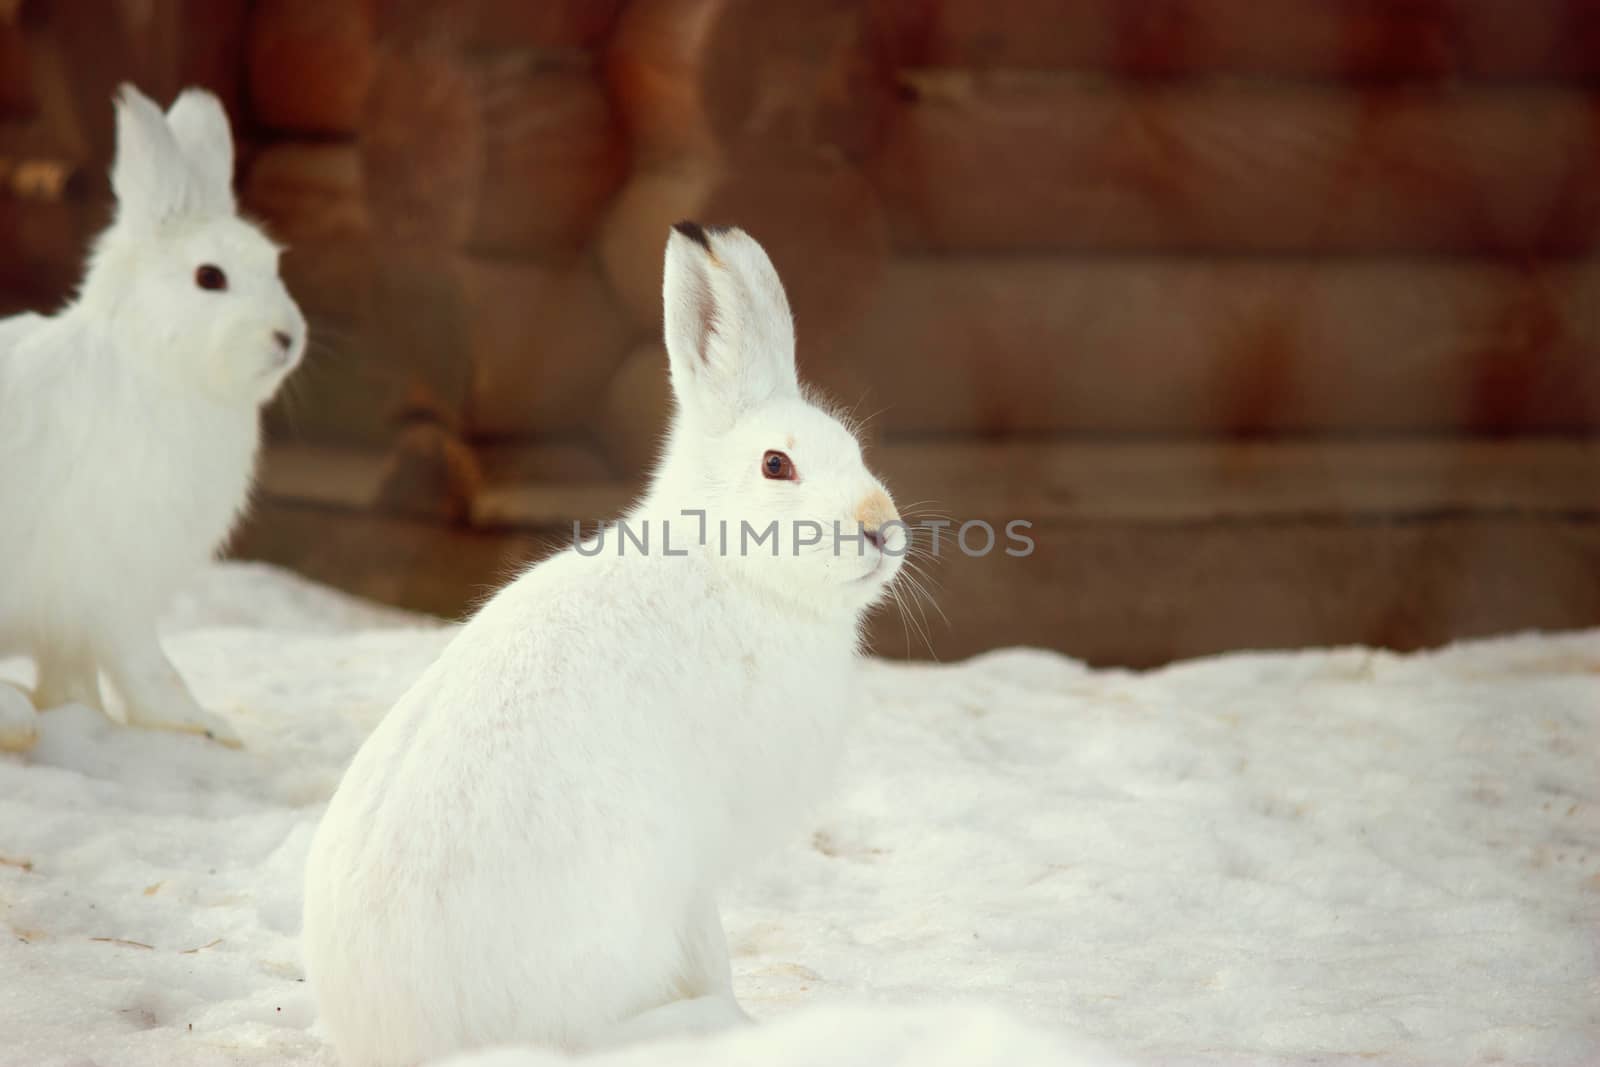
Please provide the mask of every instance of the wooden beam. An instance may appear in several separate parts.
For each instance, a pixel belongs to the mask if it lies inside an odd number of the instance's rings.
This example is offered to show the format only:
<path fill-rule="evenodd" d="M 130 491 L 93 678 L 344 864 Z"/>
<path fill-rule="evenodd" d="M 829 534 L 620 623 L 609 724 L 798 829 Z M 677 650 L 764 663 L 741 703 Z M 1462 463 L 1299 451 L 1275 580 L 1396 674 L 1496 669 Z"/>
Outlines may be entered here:
<path fill-rule="evenodd" d="M 1228 252 L 1484 252 L 1514 254 L 1585 252 L 1600 244 L 1600 98 L 1586 88 L 1328 87 L 1257 83 L 1096 83 L 1058 74 L 979 76 L 959 71 L 903 72 L 906 90 L 884 146 L 867 169 L 882 195 L 896 245 L 910 249 L 1018 251 L 1041 250 Z"/>
<path fill-rule="evenodd" d="M 887 445 L 870 459 L 905 503 L 936 492 L 942 510 L 958 520 L 983 519 L 997 525 L 1000 547 L 978 558 L 963 554 L 949 530 L 930 569 L 948 625 L 930 611 L 926 625 L 933 653 L 948 660 L 1013 643 L 1052 647 L 1100 664 L 1143 666 L 1233 649 L 1360 643 L 1406 649 L 1512 630 L 1600 625 L 1600 588 L 1591 579 L 1600 548 L 1600 447 L 1592 442 L 1525 440 L 1233 445 Z M 237 555 L 281 563 L 344 589 L 406 607 L 459 616 L 527 560 L 570 544 L 571 522 L 613 517 L 633 498 L 618 484 L 503 483 L 486 487 L 474 501 L 470 528 L 374 514 L 384 462 L 273 449 L 267 457 L 261 502 L 236 543 Z M 886 655 L 926 657 L 930 649 L 889 610 L 870 627 L 873 648 Z M 1024 557 L 1005 555 L 1004 521 L 1027 519 L 1034 550 Z"/>
<path fill-rule="evenodd" d="M 1218 75 L 1319 78 L 1536 80 L 1600 75 L 1600 9 L 1586 0 L 1379 0 L 1042 0 L 869 0 L 874 22 L 883 44 L 900 64 L 1006 68 L 1026 67 L 1136 76 L 1183 77 Z"/>
<path fill-rule="evenodd" d="M 1362 260 L 932 258 L 893 263 L 862 326 L 837 353 L 867 377 L 888 432 L 1292 433 L 1297 432 L 1574 432 L 1600 425 L 1600 265 L 1590 261 L 1508 265 L 1484 261 Z"/>
<path fill-rule="evenodd" d="M 872 449 L 867 459 L 903 503 L 930 501 L 947 518 L 1003 523 L 1013 517 L 1043 524 L 1134 523 L 1180 525 L 1206 522 L 1311 520 L 1408 521 L 1448 515 L 1582 517 L 1600 520 L 1600 440 L 1589 438 L 1456 439 L 1429 438 L 1412 440 L 1114 443 L 1049 441 L 888 441 Z M 488 527 L 531 529 L 610 519 L 631 503 L 645 472 L 633 478 L 607 479 L 591 452 L 568 445 L 502 445 L 485 451 L 485 478 L 472 507 L 472 521 Z M 350 447 L 277 443 L 266 452 L 260 485 L 265 496 L 285 502 L 362 511 L 378 506 L 388 465 L 383 452 Z"/>

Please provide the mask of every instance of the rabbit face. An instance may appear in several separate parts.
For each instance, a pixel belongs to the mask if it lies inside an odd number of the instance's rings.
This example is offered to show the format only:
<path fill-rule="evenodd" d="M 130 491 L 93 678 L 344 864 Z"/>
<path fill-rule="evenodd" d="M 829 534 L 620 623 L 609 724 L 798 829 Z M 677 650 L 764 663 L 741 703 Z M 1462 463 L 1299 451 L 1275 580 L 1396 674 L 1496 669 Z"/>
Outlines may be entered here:
<path fill-rule="evenodd" d="M 700 459 L 709 514 L 727 521 L 727 547 L 723 548 L 719 529 L 716 551 L 745 576 L 797 600 L 834 602 L 853 609 L 875 603 L 899 569 L 906 545 L 906 532 L 886 488 L 865 466 L 857 440 L 836 418 L 798 397 L 778 397 L 745 415 Z"/>
<path fill-rule="evenodd" d="M 124 87 L 117 102 L 117 153 L 111 177 L 117 200 L 117 220 L 98 242 L 79 300 L 104 324 L 113 340 L 148 369 L 200 390 L 220 403 L 259 405 L 269 400 L 305 353 L 306 322 L 278 276 L 279 249 L 255 227 L 237 217 L 232 189 L 233 147 L 228 121 L 217 98 L 201 90 L 186 90 L 165 114 L 134 88 Z"/>
<path fill-rule="evenodd" d="M 119 272 L 125 296 L 109 314 L 117 334 L 158 365 L 152 368 L 200 388 L 220 403 L 265 404 L 303 357 L 307 336 L 306 322 L 277 274 L 280 250 L 251 225 L 231 217 L 206 220 L 171 224 L 161 243 L 138 252 L 141 262 Z"/>
<path fill-rule="evenodd" d="M 878 600 L 899 570 L 908 538 L 889 493 L 865 466 L 857 440 L 841 421 L 803 396 L 795 372 L 793 327 L 785 295 L 769 259 L 756 241 L 736 229 L 707 229 L 683 222 L 669 238 L 664 286 L 666 338 L 678 412 L 659 482 L 680 505 L 707 513 L 703 544 L 737 573 L 793 601 L 856 612 Z"/>

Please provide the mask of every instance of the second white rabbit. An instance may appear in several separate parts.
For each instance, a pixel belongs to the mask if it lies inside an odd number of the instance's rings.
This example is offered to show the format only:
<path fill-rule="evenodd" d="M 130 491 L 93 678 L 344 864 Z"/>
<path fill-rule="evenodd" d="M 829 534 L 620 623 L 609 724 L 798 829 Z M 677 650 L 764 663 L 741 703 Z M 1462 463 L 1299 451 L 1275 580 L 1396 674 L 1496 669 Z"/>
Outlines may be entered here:
<path fill-rule="evenodd" d="M 855 437 L 832 414 L 808 400 L 797 381 L 792 322 L 784 291 L 763 249 L 743 232 L 680 224 L 668 240 L 664 287 L 666 339 L 677 412 L 651 489 L 626 520 L 650 547 L 609 540 L 569 549 L 534 566 L 487 603 L 386 717 L 349 767 L 313 843 L 306 879 L 304 953 L 322 1020 L 347 1067 L 412 1064 L 457 1051 L 507 1042 L 590 1048 L 656 1033 L 705 1030 L 741 1021 L 715 896 L 739 862 L 788 839 L 828 781 L 846 723 L 856 714 L 860 624 L 897 572 L 908 535 L 884 486 L 866 469 Z"/>
<path fill-rule="evenodd" d="M 39 673 L 31 702 L 42 709 L 73 702 L 101 707 L 100 672 L 109 676 L 133 725 L 200 733 L 237 745 L 234 728 L 198 704 L 157 643 L 156 618 L 170 597 L 218 549 L 248 501 L 258 442 L 259 410 L 302 358 L 306 322 L 278 276 L 279 249 L 236 213 L 232 190 L 233 144 L 226 115 L 214 95 L 186 90 L 166 114 L 133 88 L 124 87 L 116 106 L 117 150 L 111 178 L 118 205 L 114 223 L 98 240 L 76 301 L 56 316 L 25 315 L 0 321 L 0 650 L 32 653 Z M 28 748 L 36 736 L 35 715 L 24 701 L 0 700 L 0 749 Z"/>

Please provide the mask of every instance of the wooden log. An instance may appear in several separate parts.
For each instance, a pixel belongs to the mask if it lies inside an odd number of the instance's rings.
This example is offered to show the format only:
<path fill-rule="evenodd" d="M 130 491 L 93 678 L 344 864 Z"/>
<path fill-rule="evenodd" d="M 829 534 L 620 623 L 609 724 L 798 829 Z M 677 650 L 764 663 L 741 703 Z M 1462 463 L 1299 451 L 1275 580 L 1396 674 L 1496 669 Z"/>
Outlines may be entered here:
<path fill-rule="evenodd" d="M 848 165 L 826 164 L 802 168 L 754 160 L 722 167 L 694 166 L 642 171 L 631 180 L 617 199 L 600 237 L 600 255 L 608 277 L 639 328 L 658 337 L 660 329 L 663 252 L 670 225 L 686 217 L 710 225 L 739 225 L 762 243 L 783 280 L 797 324 L 802 351 L 827 349 L 870 303 L 886 257 L 887 240 L 878 202 L 869 185 Z"/>
<path fill-rule="evenodd" d="M 237 122 L 237 84 L 242 50 L 245 0 L 177 0 L 156 4 L 108 4 L 94 0 L 59 0 L 24 5 L 26 62 L 36 114 L 74 161 L 99 176 L 110 163 L 114 144 L 113 100 L 119 83 L 131 82 L 165 105 L 185 86 L 198 85 L 217 93 Z M 11 64 L 0 55 L 0 83 L 12 75 Z"/>
<path fill-rule="evenodd" d="M 50 202 L 29 201 L 0 196 L 0 275 L 0 289 L 5 290 L 9 299 L 8 313 L 24 309 L 51 312 L 65 302 L 82 275 L 92 237 L 108 220 L 100 207 L 64 201 Z"/>
<path fill-rule="evenodd" d="M 371 321 L 372 282 L 377 266 L 360 158 L 353 144 L 287 142 L 267 146 L 252 156 L 240 183 L 242 208 L 262 221 L 273 238 L 287 246 L 280 266 L 286 284 L 310 320 L 312 337 L 321 355 L 370 351 L 357 341 L 365 324 Z"/>
<path fill-rule="evenodd" d="M 252 112 L 257 123 L 275 129 L 307 133 L 352 134 L 357 130 L 377 64 L 376 0 L 265 0 L 254 5 L 249 28 L 248 73 Z"/>
<path fill-rule="evenodd" d="M 1053 647 L 1097 666 L 1154 667 L 1179 659 L 1238 650 L 1364 645 L 1411 651 L 1457 640 L 1523 631 L 1577 629 L 1600 624 L 1600 589 L 1592 580 L 1593 560 L 1600 551 L 1600 521 L 1556 517 L 1434 515 L 1414 522 L 1277 521 L 1157 525 L 1127 522 L 1035 526 L 1035 553 L 1021 560 L 996 552 L 982 558 L 948 557 L 932 571 L 942 585 L 937 600 L 949 623 L 928 609 L 930 642 L 924 643 L 891 606 L 876 613 L 867 627 L 870 648 L 889 657 L 957 659 L 1010 645 Z"/>
<path fill-rule="evenodd" d="M 765 145 L 803 156 L 818 150 L 832 158 L 859 159 L 870 151 L 880 135 L 892 93 L 890 70 L 876 46 L 862 6 L 852 0 L 771 0 L 758 4 L 722 0 L 641 0 L 626 7 L 607 48 L 607 76 L 629 128 L 637 158 L 652 164 L 682 156 L 709 156 L 723 148 Z"/>
<path fill-rule="evenodd" d="M 26 45 L 20 20 L 20 9 L 8 12 L 5 5 L 0 5 L 0 119 L 32 116 L 37 107 Z"/>
<path fill-rule="evenodd" d="M 544 71 L 533 53 L 508 53 L 479 67 L 484 172 L 477 193 L 470 243 L 472 249 L 489 252 L 534 252 L 577 249 L 588 243 L 605 207 L 626 176 L 628 148 L 601 83 L 588 70 Z"/>
<path fill-rule="evenodd" d="M 1600 424 L 1600 267 L 1593 262 L 1515 267 L 1483 262 L 1176 260 L 1006 260 L 908 260 L 888 269 L 878 302 L 844 348 L 891 407 L 882 417 L 888 430 L 924 432 L 1110 432 L 1114 433 L 1588 430 Z"/>
<path fill-rule="evenodd" d="M 471 382 L 466 417 L 468 432 L 475 438 L 528 437 L 568 432 L 588 426 L 595 417 L 606 383 L 622 358 L 629 334 L 602 278 L 587 264 L 564 266 L 469 259 L 458 268 L 466 318 L 465 345 L 455 355 L 470 367 Z"/>
<path fill-rule="evenodd" d="M 918 77 L 881 154 L 869 168 L 888 210 L 896 244 L 910 249 L 1015 250 L 1019 249 L 1329 251 L 1578 252 L 1600 244 L 1600 98 L 1585 90 L 1552 88 L 1447 90 L 1290 88 L 1281 85 L 1095 86 L 1055 75 L 983 79 L 949 72 Z"/>
<path fill-rule="evenodd" d="M 247 0 L 170 0 L 150 8 L 147 16 L 133 19 L 137 76 L 133 80 L 154 99 L 168 102 L 186 87 L 200 86 L 218 95 L 236 128 L 249 125 L 241 101 L 243 87 L 249 17 Z"/>
<path fill-rule="evenodd" d="M 617 478 L 630 485 L 643 485 L 658 460 L 672 409 L 672 396 L 668 373 L 668 357 L 664 346 L 657 342 L 647 342 L 630 351 L 609 382 L 602 405 L 597 435 Z"/>
<path fill-rule="evenodd" d="M 392 441 L 405 419 L 423 415 L 459 433 L 463 423 L 470 377 L 467 320 L 455 264 L 450 255 L 430 246 L 349 242 L 309 248 L 303 258 L 292 251 L 284 259 L 283 274 L 311 322 L 308 358 L 270 414 L 269 427 L 279 439 L 378 445 Z"/>
<path fill-rule="evenodd" d="M 7 313 L 22 310 L 51 311 L 60 306 L 80 279 L 93 236 L 109 222 L 109 206 L 94 193 L 105 182 L 79 164 L 74 153 L 39 122 L 0 125 L 0 250 L 0 288 L 8 292 Z"/>
<path fill-rule="evenodd" d="M 486 532 L 411 518 L 333 510 L 325 507 L 266 499 L 259 502 L 233 540 L 230 555 L 236 558 L 261 560 L 291 567 L 304 576 L 366 597 L 448 617 L 464 617 L 539 550 L 535 538 Z"/>
<path fill-rule="evenodd" d="M 379 450 L 272 442 L 263 450 L 256 486 L 260 497 L 294 504 L 361 512 L 373 511 L 377 508 L 387 465 L 386 453 Z"/>
<path fill-rule="evenodd" d="M 366 240 L 372 236 L 360 156 L 354 146 L 341 143 L 285 142 L 267 146 L 254 154 L 240 187 L 243 209 L 262 220 L 280 240 L 320 242 L 336 240 Z"/>
<path fill-rule="evenodd" d="M 674 405 L 668 374 L 668 357 L 663 344 L 653 341 L 638 345 L 629 352 L 607 386 L 595 434 L 610 461 L 611 475 L 635 487 L 642 485 L 657 464 Z M 802 345 L 799 357 L 801 377 L 815 399 L 836 404 L 840 411 L 864 418 L 874 411 L 864 378 L 846 361 L 816 357 L 816 346 Z M 878 443 L 877 420 L 866 419 L 857 431 L 864 448 L 870 449 Z"/>
<path fill-rule="evenodd" d="M 416 421 L 402 428 L 387 458 L 377 499 L 377 506 L 387 512 L 451 523 L 462 523 L 470 516 L 475 498 L 481 490 L 483 478 L 472 450 L 447 429 L 429 421 Z"/>
<path fill-rule="evenodd" d="M 960 520 L 1032 519 L 1035 550 L 1027 557 L 963 555 L 948 533 L 933 571 L 950 627 L 929 613 L 932 649 L 947 660 L 1010 644 L 1053 647 L 1099 663 L 1141 667 L 1232 649 L 1363 643 L 1405 649 L 1517 629 L 1567 629 L 1600 623 L 1600 590 L 1587 578 L 1600 545 L 1600 454 L 1593 445 L 1527 440 L 1469 442 L 1440 440 L 1225 445 L 907 444 L 887 446 L 875 462 L 903 502 L 933 494 Z M 478 494 L 472 530 L 373 514 L 382 465 L 371 455 L 324 449 L 268 450 L 261 495 L 234 554 L 287 564 L 352 592 L 454 616 L 502 579 L 533 538 L 563 548 L 573 520 L 613 514 L 628 501 L 622 484 L 489 484 Z M 869 628 L 874 648 L 890 656 L 930 654 L 890 608 L 877 614 Z"/>
<path fill-rule="evenodd" d="M 474 194 L 483 172 L 483 139 L 474 87 L 468 73 L 449 55 L 388 51 L 381 57 L 361 123 L 359 140 L 363 171 L 368 180 L 369 209 L 376 226 L 393 240 L 456 246 L 464 242 L 471 231 L 475 213 Z"/>
<path fill-rule="evenodd" d="M 622 0 L 541 0 L 532 4 L 526 0 L 467 0 L 442 5 L 435 0 L 387 0 L 379 7 L 379 34 L 386 42 L 444 48 L 525 48 L 548 52 L 592 50 L 600 45 L 614 25 Z"/>
<path fill-rule="evenodd" d="M 606 276 L 637 330 L 659 338 L 661 330 L 661 291 L 666 240 L 671 226 L 682 219 L 695 218 L 723 178 L 718 167 L 691 161 L 685 165 L 636 171 L 615 199 L 599 232 L 598 254 Z"/>
<path fill-rule="evenodd" d="M 704 110 L 700 75 L 701 61 L 725 0 L 646 0 L 631 4 L 617 26 L 605 53 L 605 74 L 634 150 L 636 163 L 656 163 L 681 157 L 712 157 L 717 151 L 716 138 Z"/>
<path fill-rule="evenodd" d="M 400 240 L 421 240 L 499 253 L 571 252 L 584 244 L 626 168 L 626 146 L 601 86 L 584 67 L 551 69 L 532 52 L 458 54 L 444 51 L 389 51 L 383 56 L 361 131 L 361 149 L 374 219 L 383 230 Z"/>
<path fill-rule="evenodd" d="M 1003 523 L 1009 513 L 1040 523 L 1105 522 L 1189 525 L 1203 522 L 1309 520 L 1413 521 L 1443 514 L 1579 516 L 1600 520 L 1600 443 L 1550 438 L 1481 439 L 1432 437 L 1424 439 L 1354 439 L 1087 443 L 1045 439 L 980 441 L 960 438 L 886 443 L 877 450 L 874 464 L 901 500 L 936 499 L 960 510 L 962 517 Z"/>
<path fill-rule="evenodd" d="M 1387 3 L 1353 0 L 1140 0 L 870 0 L 876 30 L 899 65 L 1055 69 L 1139 76 L 1253 75 L 1300 78 L 1456 78 L 1504 80 L 1592 76 L 1600 72 L 1600 9 L 1585 0 L 1427 0 Z"/>
<path fill-rule="evenodd" d="M 474 449 L 486 482 L 498 484 L 539 483 L 591 483 L 604 482 L 613 476 L 598 446 L 586 440 L 558 440 L 476 443 Z"/>

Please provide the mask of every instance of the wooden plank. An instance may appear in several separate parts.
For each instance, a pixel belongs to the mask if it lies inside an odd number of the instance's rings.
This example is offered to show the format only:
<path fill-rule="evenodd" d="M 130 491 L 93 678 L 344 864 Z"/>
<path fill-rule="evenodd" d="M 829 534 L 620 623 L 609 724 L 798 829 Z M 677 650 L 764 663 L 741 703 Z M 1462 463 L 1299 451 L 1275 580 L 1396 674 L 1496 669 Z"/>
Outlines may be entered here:
<path fill-rule="evenodd" d="M 882 193 L 896 244 L 911 249 L 1016 251 L 1055 249 L 1102 250 L 1573 253 L 1594 248 L 1600 236 L 1600 95 L 1570 88 L 1462 89 L 1292 87 L 1279 84 L 1097 84 L 1059 75 L 980 77 L 958 71 L 906 75 L 908 92 L 882 151 L 867 169 Z"/>
<path fill-rule="evenodd" d="M 248 50 L 248 83 L 253 116 L 258 124 L 277 130 L 325 134 L 353 134 L 358 128 L 378 62 L 375 0 L 261 0 L 252 6 Z"/>
<path fill-rule="evenodd" d="M 1538 79 L 1600 75 L 1600 8 L 1586 0 L 1403 0 L 1385 3 L 1368 0 L 1083 0 L 870 0 L 874 22 L 884 46 L 899 64 L 1002 68 L 1043 68 L 1138 76 L 1240 75 L 1303 78 L 1390 78 Z"/>
<path fill-rule="evenodd" d="M 1095 523 L 1189 524 L 1216 521 L 1352 520 L 1415 520 L 1447 515 L 1585 517 L 1600 520 L 1600 440 L 1559 438 L 1481 439 L 1431 438 L 1406 440 L 1141 443 L 1090 443 L 1063 441 L 888 441 L 874 448 L 868 460 L 904 505 L 927 504 L 945 517 L 1001 524 L 1016 517 L 1039 523 Z M 485 476 L 472 514 L 487 525 L 530 528 L 613 517 L 638 493 L 639 478 L 611 479 L 590 451 L 573 445 L 505 445 L 482 450 Z M 260 490 L 277 499 L 360 511 L 379 506 L 388 466 L 384 451 L 275 442 L 265 453 Z"/>
<path fill-rule="evenodd" d="M 483 596 L 493 592 L 526 561 L 549 550 L 545 545 L 559 543 L 557 534 L 542 538 L 487 533 L 408 518 L 331 510 L 270 500 L 260 501 L 232 541 L 231 557 L 267 561 L 292 568 L 309 578 L 375 600 L 448 617 L 464 617 Z"/>
<path fill-rule="evenodd" d="M 1085 432 L 1118 433 L 1448 431 L 1460 429 L 1537 432 L 1577 431 L 1600 425 L 1600 270 L 1595 262 L 1514 265 L 1444 261 L 1129 259 L 931 259 L 896 262 L 886 273 L 877 302 L 840 353 L 867 377 L 888 432 Z"/>
<path fill-rule="evenodd" d="M 1600 521 L 1600 442 L 1554 438 L 1500 441 L 1437 439 L 1349 442 L 1117 443 L 933 441 L 887 442 L 873 449 L 869 461 L 912 515 L 924 511 L 960 522 L 980 519 L 1000 529 L 1013 518 L 1041 524 L 1096 523 L 1193 524 L 1197 522 L 1335 520 L 1416 520 L 1448 515 L 1586 517 Z M 637 493 L 637 479 L 612 483 L 564 484 L 550 479 L 504 478 L 487 483 L 473 507 L 473 521 L 489 526 L 534 528 L 615 517 Z"/>
<path fill-rule="evenodd" d="M 925 441 L 883 444 L 873 452 L 872 462 L 903 502 L 930 500 L 960 520 L 981 519 L 998 525 L 1017 517 L 1037 522 L 1128 522 L 1182 524 L 1211 521 L 1352 520 L 1406 520 L 1458 514 L 1584 516 L 1600 520 L 1600 441 L 1577 439 L 1470 440 L 1434 439 L 1341 442 L 1119 443 Z"/>
<path fill-rule="evenodd" d="M 1526 631 L 1600 626 L 1600 586 L 1593 581 L 1594 561 L 1600 557 L 1600 521 L 1537 516 L 1444 516 L 1405 522 L 1340 521 L 1070 524 L 1035 528 L 1036 551 L 1028 558 L 948 556 L 930 572 L 942 584 L 937 599 L 950 624 L 928 611 L 932 653 L 948 661 L 1015 644 L 1053 648 L 1102 666 L 1153 667 L 1178 659 L 1238 650 L 1364 645 L 1410 651 L 1467 638 Z M 867 628 L 871 647 L 884 655 L 926 658 L 930 650 L 889 607 Z"/>
<path fill-rule="evenodd" d="M 1180 658 L 1238 649 L 1363 644 L 1410 650 L 1467 637 L 1531 629 L 1552 630 L 1600 625 L 1600 587 L 1593 582 L 1593 561 L 1600 556 L 1600 522 L 1544 516 L 1446 516 L 1405 522 L 1340 521 L 1062 524 L 1035 528 L 1032 556 L 945 557 L 934 570 L 949 627 L 932 614 L 928 646 L 903 627 L 892 608 L 880 612 L 869 625 L 870 645 L 881 655 L 953 660 L 1010 644 L 1054 648 L 1099 665 L 1149 667 Z M 460 618 L 526 563 L 568 544 L 570 527 L 519 536 L 267 501 L 259 505 L 235 540 L 234 556 L 278 563 L 350 592 L 411 609 Z"/>

